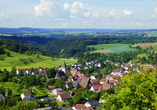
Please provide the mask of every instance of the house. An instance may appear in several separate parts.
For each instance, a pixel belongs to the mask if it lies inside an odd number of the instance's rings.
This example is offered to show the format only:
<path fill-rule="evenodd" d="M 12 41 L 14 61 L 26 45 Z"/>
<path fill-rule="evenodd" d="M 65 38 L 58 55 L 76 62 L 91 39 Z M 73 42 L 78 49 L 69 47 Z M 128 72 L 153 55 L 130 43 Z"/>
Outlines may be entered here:
<path fill-rule="evenodd" d="M 45 68 L 41 68 L 40 70 L 39 68 L 39 73 L 44 74 L 46 74 L 47 69 Z"/>
<path fill-rule="evenodd" d="M 120 68 L 118 69 L 114 69 L 111 74 L 111 75 L 115 75 L 120 76 L 121 74 L 122 72 L 123 74 L 123 70 Z"/>
<path fill-rule="evenodd" d="M 98 91 L 100 86 L 99 84 L 95 84 L 97 85 L 92 85 L 90 89 L 92 91 Z"/>
<path fill-rule="evenodd" d="M 39 71 L 34 71 L 33 70 L 32 75 L 37 75 L 41 72 Z"/>
<path fill-rule="evenodd" d="M 64 78 L 62 79 L 66 78 L 66 74 L 62 71 L 60 71 L 56 73 L 55 78 L 56 79 L 57 79 Z"/>
<path fill-rule="evenodd" d="M 27 69 L 26 72 L 28 74 L 32 74 L 33 70 L 34 69 Z"/>
<path fill-rule="evenodd" d="M 4 94 L 0 94 L 0 101 L 4 101 L 6 98 L 2 95 Z"/>
<path fill-rule="evenodd" d="M 27 92 L 28 93 L 22 93 L 20 96 L 22 100 L 25 98 L 31 99 L 31 93 Z"/>
<path fill-rule="evenodd" d="M 67 89 L 72 88 L 73 88 L 73 83 L 71 82 L 67 82 L 65 85 L 65 86 Z"/>
<path fill-rule="evenodd" d="M 47 89 L 49 90 L 53 90 L 54 88 L 54 86 L 48 85 Z"/>
<path fill-rule="evenodd" d="M 80 88 L 81 87 L 79 83 L 79 81 L 74 81 L 73 83 L 72 81 L 73 88 Z"/>
<path fill-rule="evenodd" d="M 70 71 L 71 75 L 74 77 L 77 73 L 78 71 L 75 69 L 74 69 Z"/>
<path fill-rule="evenodd" d="M 61 101 L 66 101 L 71 99 L 70 93 L 68 91 L 67 93 L 59 94 L 56 98 L 56 100 Z"/>
<path fill-rule="evenodd" d="M 48 97 L 43 97 L 38 100 L 42 101 L 46 101 L 50 100 L 51 101 L 55 101 L 54 98 Z"/>
<path fill-rule="evenodd" d="M 102 84 L 106 82 L 106 78 L 104 78 L 100 80 L 100 84 Z"/>
<path fill-rule="evenodd" d="M 96 80 L 94 79 L 89 81 L 91 82 L 90 83 L 91 85 L 100 84 L 100 82 L 97 78 Z"/>
<path fill-rule="evenodd" d="M 78 104 L 73 107 L 71 108 L 74 110 L 82 110 L 86 108 L 88 108 L 84 105 L 82 104 Z"/>
<path fill-rule="evenodd" d="M 56 88 L 52 90 L 52 94 L 55 95 L 57 95 L 59 91 L 60 92 L 64 91 L 60 88 Z"/>
<path fill-rule="evenodd" d="M 91 75 L 90 78 L 90 79 L 94 80 L 92 79 L 98 79 L 98 76 L 96 75 Z"/>
<path fill-rule="evenodd" d="M 22 71 L 24 76 L 25 75 L 27 74 L 26 69 L 17 69 L 16 72 L 16 74 L 19 74 L 20 71 Z"/>
<path fill-rule="evenodd" d="M 100 86 L 98 91 L 103 91 L 111 88 L 111 84 L 104 84 L 106 83 L 102 84 L 102 86 Z"/>
<path fill-rule="evenodd" d="M 22 101 L 22 103 L 26 103 L 27 102 L 31 100 L 28 98 L 23 98 Z"/>
<path fill-rule="evenodd" d="M 70 59 L 74 60 L 76 58 L 74 57 L 70 57 Z"/>
<path fill-rule="evenodd" d="M 98 107 L 99 103 L 98 101 L 89 101 L 85 103 L 85 106 L 88 107 Z"/>
<path fill-rule="evenodd" d="M 81 78 L 80 82 L 83 83 L 88 83 L 90 80 L 90 78 Z"/>
<path fill-rule="evenodd" d="M 88 83 L 84 82 L 86 83 L 79 83 L 79 85 L 83 88 L 88 88 L 89 87 Z"/>
<path fill-rule="evenodd" d="M 31 93 L 27 92 L 28 93 L 23 93 L 20 95 L 22 100 L 22 103 L 26 103 L 26 102 L 31 100 Z"/>

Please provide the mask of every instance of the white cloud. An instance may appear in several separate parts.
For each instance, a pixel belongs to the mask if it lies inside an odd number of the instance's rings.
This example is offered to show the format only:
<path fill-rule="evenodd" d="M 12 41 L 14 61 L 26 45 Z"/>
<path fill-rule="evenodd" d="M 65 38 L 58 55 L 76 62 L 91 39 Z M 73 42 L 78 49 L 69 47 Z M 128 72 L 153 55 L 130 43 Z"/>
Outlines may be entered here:
<path fill-rule="evenodd" d="M 65 5 L 58 4 L 60 3 L 55 0 L 41 0 L 41 3 L 39 5 L 35 6 L 34 11 L 35 9 L 35 16 L 38 17 L 47 17 L 62 18 L 60 17 L 65 18 L 69 16 L 67 9 L 68 11 L 70 6 L 68 3 L 63 4 Z"/>
<path fill-rule="evenodd" d="M 4 20 L 9 18 L 10 17 L 3 12 L 0 12 L 0 19 Z"/>
<path fill-rule="evenodd" d="M 127 15 L 132 15 L 132 11 L 131 11 L 126 8 L 127 9 L 123 10 L 123 14 L 129 16 Z"/>
<path fill-rule="evenodd" d="M 66 3 L 62 4 L 61 4 L 55 0 L 41 0 L 40 4 L 36 6 L 35 5 L 34 11 L 35 9 L 35 16 L 38 17 L 45 17 L 60 18 L 73 18 L 88 17 L 90 16 L 90 12 L 87 12 L 89 11 L 85 8 L 84 7 L 83 3 L 77 1 L 71 4 Z"/>
<path fill-rule="evenodd" d="M 154 13 L 157 14 L 157 7 L 154 8 Z"/>
<path fill-rule="evenodd" d="M 71 18 L 75 18 L 84 17 L 88 17 L 89 15 L 89 14 L 85 8 L 84 7 L 83 3 L 77 1 L 73 3 L 70 10 L 71 16 Z"/>
<path fill-rule="evenodd" d="M 140 27 L 144 26 L 144 24 L 139 22 L 135 23 L 132 23 L 131 21 L 130 25 L 132 26 L 136 26 Z"/>
<path fill-rule="evenodd" d="M 85 13 L 84 14 L 85 17 L 90 17 L 91 13 L 92 12 L 87 12 Z"/>
<path fill-rule="evenodd" d="M 114 13 L 116 9 L 113 9 L 110 13 L 110 15 L 114 15 L 116 13 Z"/>
<path fill-rule="evenodd" d="M 93 13 L 92 16 L 92 18 L 95 18 L 100 19 L 103 15 L 99 13 Z"/>
<path fill-rule="evenodd" d="M 63 5 L 63 6 L 65 10 L 69 10 L 70 8 L 70 4 L 66 3 Z"/>

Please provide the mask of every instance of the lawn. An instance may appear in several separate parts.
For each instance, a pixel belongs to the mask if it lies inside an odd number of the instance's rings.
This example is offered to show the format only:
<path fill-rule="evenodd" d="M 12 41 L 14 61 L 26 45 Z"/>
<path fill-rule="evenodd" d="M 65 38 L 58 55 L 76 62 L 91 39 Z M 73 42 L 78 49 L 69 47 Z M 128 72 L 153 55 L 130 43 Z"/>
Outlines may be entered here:
<path fill-rule="evenodd" d="M 128 47 L 128 44 L 100 44 L 98 45 L 87 46 L 89 47 L 93 47 L 98 51 L 93 51 L 92 53 L 100 52 L 101 53 L 108 53 L 112 52 L 116 53 L 125 52 L 132 51 L 136 51 L 136 49 L 132 49 Z"/>
<path fill-rule="evenodd" d="M 26 54 L 21 54 L 13 52 L 9 52 L 11 53 L 11 57 L 4 56 L 4 55 L 0 57 L 3 57 L 4 59 L 5 60 L 0 60 L 0 69 L 4 70 L 3 69 L 5 68 L 10 71 L 13 66 L 16 66 L 17 69 L 23 68 L 27 69 L 29 68 L 33 68 L 31 67 L 36 68 L 42 67 L 44 68 L 57 67 L 62 65 L 64 61 L 65 61 L 67 65 L 70 65 L 77 62 L 77 60 L 74 60 L 62 58 L 55 58 L 55 60 L 51 60 L 53 59 L 50 57 L 39 55 L 41 57 L 39 58 L 38 59 L 36 55 L 32 56 L 24 55 Z M 33 59 L 34 63 L 32 63 L 26 64 L 26 65 L 19 61 L 19 58 L 27 59 L 29 58 Z"/>

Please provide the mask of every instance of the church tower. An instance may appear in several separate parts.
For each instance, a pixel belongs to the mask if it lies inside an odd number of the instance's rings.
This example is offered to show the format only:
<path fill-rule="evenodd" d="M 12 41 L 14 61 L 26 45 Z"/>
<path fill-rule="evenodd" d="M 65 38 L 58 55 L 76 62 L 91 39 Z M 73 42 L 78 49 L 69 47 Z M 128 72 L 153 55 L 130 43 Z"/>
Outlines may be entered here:
<path fill-rule="evenodd" d="M 65 61 L 64 62 L 62 66 L 62 70 L 66 75 L 67 73 L 67 69 L 66 71 L 67 67 Z"/>

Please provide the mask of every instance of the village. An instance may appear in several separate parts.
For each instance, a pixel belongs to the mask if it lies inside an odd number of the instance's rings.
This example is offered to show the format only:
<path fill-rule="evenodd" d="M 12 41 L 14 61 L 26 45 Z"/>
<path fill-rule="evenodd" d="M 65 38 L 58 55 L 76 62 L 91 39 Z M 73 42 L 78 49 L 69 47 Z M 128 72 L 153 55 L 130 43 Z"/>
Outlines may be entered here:
<path fill-rule="evenodd" d="M 69 69 L 65 62 L 63 63 L 62 67 L 55 68 L 57 69 L 55 70 L 60 70 L 56 73 L 55 77 L 56 81 L 58 79 L 64 79 L 64 84 L 67 90 L 70 89 L 87 89 L 96 93 L 101 93 L 99 92 L 105 91 L 109 89 L 116 89 L 114 88 L 120 85 L 120 83 L 118 81 L 119 78 L 125 77 L 125 75 L 134 71 L 138 72 L 139 74 L 142 70 L 143 72 L 145 68 L 146 67 L 152 68 L 152 70 L 157 67 L 157 65 L 145 64 L 138 63 L 132 62 L 125 63 L 121 64 L 117 62 L 113 62 L 109 60 L 107 60 L 103 62 L 104 64 L 109 63 L 113 65 L 117 66 L 117 69 L 113 69 L 107 76 L 105 73 L 101 79 L 99 77 L 100 73 L 97 72 L 91 75 L 85 73 L 79 72 L 81 71 L 79 70 L 92 68 L 92 65 L 94 65 L 94 68 L 100 68 L 102 64 L 100 62 L 99 64 L 97 60 L 95 61 L 86 62 L 84 67 L 79 63 L 73 64 Z M 72 90 L 66 91 L 65 92 L 63 88 L 56 88 L 56 87 L 52 85 L 48 85 L 47 88 L 48 89 L 50 94 L 54 95 L 56 97 L 43 97 L 39 99 L 41 102 L 44 101 L 61 101 L 66 102 L 73 98 L 73 96 L 77 93 L 79 92 L 75 91 L 70 91 Z M 72 105 L 74 106 L 66 107 L 61 107 L 60 106 L 61 110 L 96 110 L 100 103 L 105 103 L 105 100 L 100 98 L 99 100 L 91 100 L 84 103 L 79 103 Z M 23 73 L 23 75 L 31 74 L 32 75 L 36 75 L 40 74 L 44 77 L 48 76 L 47 75 L 47 70 L 46 68 L 42 68 L 38 70 L 40 71 L 34 71 L 31 69 L 18 69 L 16 70 L 16 74 L 19 74 L 20 71 L 24 72 Z M 25 103 L 32 100 L 36 98 L 36 96 L 28 92 L 24 93 L 23 93 L 20 95 L 22 103 Z M 5 98 L 1 93 L 0 96 L 0 100 L 5 100 Z M 70 74 L 69 78 L 68 76 L 68 71 Z M 110 94 L 113 95 L 117 95 L 115 94 Z M 41 110 L 43 109 L 39 109 L 37 110 Z"/>

